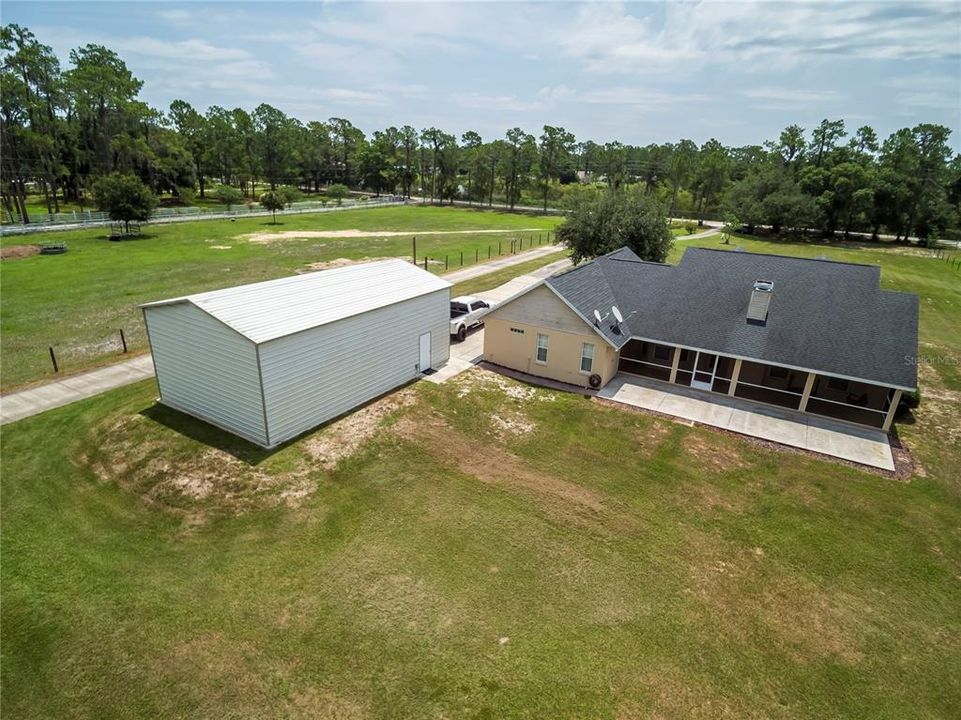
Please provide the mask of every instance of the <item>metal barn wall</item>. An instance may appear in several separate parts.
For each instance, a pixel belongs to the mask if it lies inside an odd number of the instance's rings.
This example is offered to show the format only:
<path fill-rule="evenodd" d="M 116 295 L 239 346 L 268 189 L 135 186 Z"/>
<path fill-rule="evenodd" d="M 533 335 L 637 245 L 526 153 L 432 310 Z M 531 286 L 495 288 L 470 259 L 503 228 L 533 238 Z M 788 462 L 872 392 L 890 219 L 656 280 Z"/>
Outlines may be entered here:
<path fill-rule="evenodd" d="M 144 312 L 162 403 L 205 420 L 261 445 L 267 445 L 262 399 L 255 344 L 190 303 L 184 302 L 145 308 Z"/>
<path fill-rule="evenodd" d="M 419 376 L 419 335 L 430 331 L 432 364 L 435 368 L 447 361 L 449 354 L 449 287 L 444 289 L 264 343 L 259 347 L 271 446 L 290 439 Z"/>

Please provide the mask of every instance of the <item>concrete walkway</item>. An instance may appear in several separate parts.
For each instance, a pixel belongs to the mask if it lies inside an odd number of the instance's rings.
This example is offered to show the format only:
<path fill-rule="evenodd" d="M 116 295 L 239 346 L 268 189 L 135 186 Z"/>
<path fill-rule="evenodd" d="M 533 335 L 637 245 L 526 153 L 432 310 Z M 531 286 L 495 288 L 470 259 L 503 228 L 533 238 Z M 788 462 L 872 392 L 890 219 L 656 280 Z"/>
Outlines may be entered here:
<path fill-rule="evenodd" d="M 440 275 L 446 280 L 454 284 L 481 276 L 508 267 L 530 261 L 564 250 L 563 245 L 547 245 L 537 247 L 532 249 L 470 266 Z"/>
<path fill-rule="evenodd" d="M 155 374 L 150 354 L 101 368 L 67 377 L 0 397 L 0 425 L 12 422 L 151 377 Z M 540 258 L 563 249 L 562 245 L 540 246 L 540 247 L 452 272 L 442 276 L 453 283 L 481 276 L 498 270 Z M 457 365 L 461 371 L 473 364 L 473 357 L 461 359 L 460 355 L 470 355 L 471 342 L 479 343 L 477 355 L 483 350 L 483 330 L 472 335 L 463 343 L 452 346 L 452 365 L 446 372 L 454 372 Z M 511 281 L 503 287 L 520 280 L 522 288 L 570 264 L 566 259 L 545 266 L 534 273 Z M 477 293 L 493 304 L 498 289 L 484 293 Z M 502 296 L 507 298 L 517 290 L 513 290 Z M 438 373 L 431 377 L 440 377 Z"/>
<path fill-rule="evenodd" d="M 878 430 L 863 428 L 789 410 L 761 405 L 744 400 L 633 376 L 618 375 L 598 393 L 598 397 L 716 427 L 746 435 L 890 471 L 896 470 L 886 434 Z"/>
<path fill-rule="evenodd" d="M 93 396 L 109 390 L 136 382 L 153 376 L 154 372 L 151 355 L 143 355 L 127 361 L 71 376 L 42 385 L 2 396 L 0 400 L 0 425 L 12 422 Z"/>

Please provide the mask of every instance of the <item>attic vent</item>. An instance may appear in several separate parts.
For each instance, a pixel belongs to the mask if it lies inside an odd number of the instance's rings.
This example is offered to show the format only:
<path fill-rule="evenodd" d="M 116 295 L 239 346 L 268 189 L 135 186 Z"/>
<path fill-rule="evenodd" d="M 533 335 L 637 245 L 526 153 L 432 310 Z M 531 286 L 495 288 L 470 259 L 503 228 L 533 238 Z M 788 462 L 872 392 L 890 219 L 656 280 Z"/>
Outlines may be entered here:
<path fill-rule="evenodd" d="M 773 281 L 758 280 L 754 283 L 747 312 L 747 320 L 763 323 L 767 319 L 770 301 L 773 293 Z"/>

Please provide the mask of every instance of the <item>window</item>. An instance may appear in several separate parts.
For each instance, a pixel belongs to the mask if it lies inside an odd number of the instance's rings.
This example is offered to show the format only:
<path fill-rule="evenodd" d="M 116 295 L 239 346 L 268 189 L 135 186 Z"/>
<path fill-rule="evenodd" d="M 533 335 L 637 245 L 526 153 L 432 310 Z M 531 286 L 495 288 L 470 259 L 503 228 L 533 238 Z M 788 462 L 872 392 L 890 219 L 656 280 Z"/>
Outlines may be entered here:
<path fill-rule="evenodd" d="M 548 347 L 549 337 L 546 335 L 538 334 L 536 344 L 536 362 L 543 364 L 546 364 L 548 356 Z"/>
<path fill-rule="evenodd" d="M 471 304 L 471 311 L 476 311 L 488 307 L 487 304 L 482 301 L 476 301 Z"/>
<path fill-rule="evenodd" d="M 518 334 L 523 334 L 525 333 L 524 329 L 519 328 L 511 327 L 510 332 Z"/>
<path fill-rule="evenodd" d="M 594 345 L 590 343 L 583 343 L 580 364 L 580 371 L 583 373 L 590 373 L 592 369 L 594 354 Z"/>

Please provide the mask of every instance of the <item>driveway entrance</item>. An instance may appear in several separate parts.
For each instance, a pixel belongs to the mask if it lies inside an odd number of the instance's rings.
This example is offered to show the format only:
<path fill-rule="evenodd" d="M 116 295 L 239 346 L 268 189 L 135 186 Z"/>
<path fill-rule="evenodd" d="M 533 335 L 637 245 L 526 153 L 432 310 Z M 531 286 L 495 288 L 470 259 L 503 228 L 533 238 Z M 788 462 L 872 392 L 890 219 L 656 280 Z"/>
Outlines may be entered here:
<path fill-rule="evenodd" d="M 598 393 L 599 397 L 759 438 L 890 471 L 895 469 L 892 453 L 885 433 L 795 411 L 762 405 L 742 399 L 622 374 L 617 376 Z"/>

